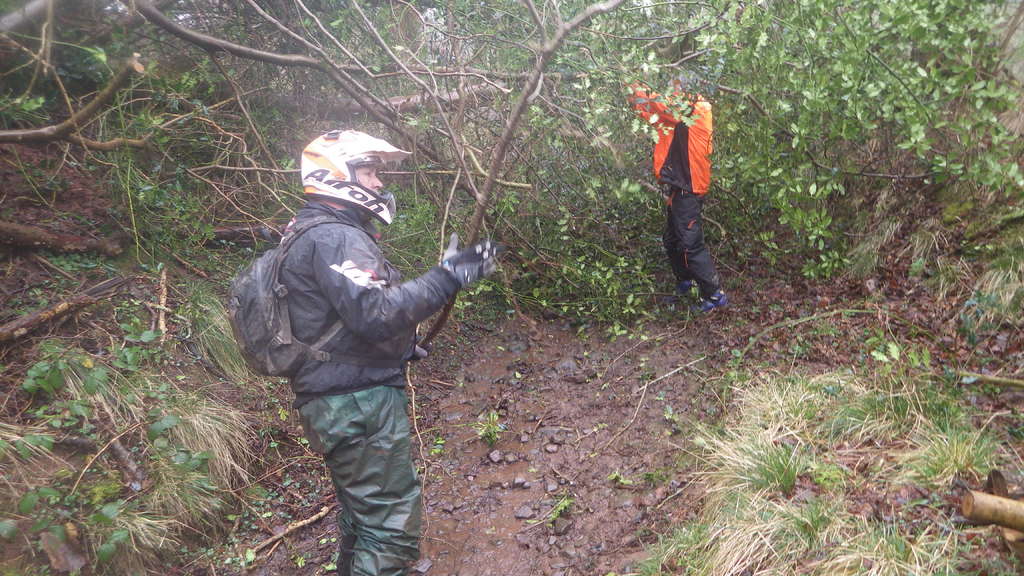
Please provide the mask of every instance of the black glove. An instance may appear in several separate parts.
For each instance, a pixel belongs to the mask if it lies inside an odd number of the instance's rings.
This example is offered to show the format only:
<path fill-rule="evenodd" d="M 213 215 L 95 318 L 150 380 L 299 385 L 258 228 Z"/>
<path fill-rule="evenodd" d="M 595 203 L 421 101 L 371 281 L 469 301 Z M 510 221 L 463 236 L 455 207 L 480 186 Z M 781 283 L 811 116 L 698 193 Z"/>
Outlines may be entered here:
<path fill-rule="evenodd" d="M 460 251 L 458 247 L 458 236 L 454 232 L 450 238 L 450 242 L 443 255 L 441 267 L 450 272 L 463 288 L 484 277 L 494 272 L 496 268 L 496 255 L 503 249 L 500 245 L 492 243 L 488 240 L 471 246 Z"/>

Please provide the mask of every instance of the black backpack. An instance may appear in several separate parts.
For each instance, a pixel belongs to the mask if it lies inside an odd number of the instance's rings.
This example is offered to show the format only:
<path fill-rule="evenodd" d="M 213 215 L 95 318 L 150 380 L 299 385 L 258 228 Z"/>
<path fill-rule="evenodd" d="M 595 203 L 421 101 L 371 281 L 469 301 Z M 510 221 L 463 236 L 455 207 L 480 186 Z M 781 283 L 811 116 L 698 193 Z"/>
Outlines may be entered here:
<path fill-rule="evenodd" d="M 286 299 L 288 290 L 279 280 L 280 268 L 291 246 L 302 234 L 319 225 L 330 222 L 341 223 L 331 216 L 320 216 L 311 219 L 297 222 L 283 238 L 280 244 L 264 253 L 249 266 L 235 277 L 231 284 L 227 308 L 228 316 L 235 338 L 248 365 L 256 372 L 264 376 L 293 377 L 306 360 L 330 361 L 333 357 L 320 349 L 342 329 L 343 323 L 339 320 L 313 344 L 299 342 L 293 335 Z"/>

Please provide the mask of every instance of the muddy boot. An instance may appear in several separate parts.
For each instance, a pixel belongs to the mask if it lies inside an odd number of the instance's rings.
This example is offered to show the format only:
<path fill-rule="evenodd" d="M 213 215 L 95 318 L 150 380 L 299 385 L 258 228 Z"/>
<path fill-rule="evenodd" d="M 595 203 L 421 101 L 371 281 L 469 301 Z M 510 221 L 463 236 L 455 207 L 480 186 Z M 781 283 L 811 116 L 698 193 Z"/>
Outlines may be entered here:
<path fill-rule="evenodd" d="M 354 556 L 354 547 L 356 539 L 354 535 L 345 535 L 340 539 L 339 546 L 339 551 L 337 565 L 337 572 L 338 576 L 351 576 L 352 565 Z"/>

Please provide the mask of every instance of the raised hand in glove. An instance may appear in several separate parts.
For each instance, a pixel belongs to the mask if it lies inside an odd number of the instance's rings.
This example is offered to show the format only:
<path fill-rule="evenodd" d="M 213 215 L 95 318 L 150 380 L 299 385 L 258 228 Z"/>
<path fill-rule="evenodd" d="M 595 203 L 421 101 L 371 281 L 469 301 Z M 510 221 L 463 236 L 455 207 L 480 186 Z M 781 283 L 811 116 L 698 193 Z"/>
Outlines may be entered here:
<path fill-rule="evenodd" d="M 494 272 L 496 268 L 496 254 L 501 251 L 502 247 L 487 240 L 461 250 L 458 247 L 458 234 L 453 233 L 442 258 L 441 267 L 453 274 L 461 289 Z"/>

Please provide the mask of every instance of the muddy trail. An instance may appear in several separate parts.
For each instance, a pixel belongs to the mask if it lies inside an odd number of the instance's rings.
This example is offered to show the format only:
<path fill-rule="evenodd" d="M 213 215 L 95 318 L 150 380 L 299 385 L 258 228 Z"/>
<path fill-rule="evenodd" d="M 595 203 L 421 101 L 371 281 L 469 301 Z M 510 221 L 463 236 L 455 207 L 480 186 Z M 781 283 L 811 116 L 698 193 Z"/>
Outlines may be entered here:
<path fill-rule="evenodd" d="M 861 352 L 858 335 L 873 318 L 841 315 L 814 310 L 814 303 L 849 297 L 838 287 L 817 290 L 818 298 L 807 298 L 801 287 L 786 286 L 775 290 L 739 295 L 733 308 L 693 319 L 674 305 L 661 307 L 665 321 L 640 327 L 627 336 L 612 339 L 597 330 L 581 332 L 564 320 L 526 325 L 512 320 L 491 329 L 466 323 L 445 335 L 432 356 L 415 367 L 410 378 L 417 435 L 413 442 L 424 487 L 425 515 L 421 557 L 412 574 L 477 576 L 521 574 L 550 575 L 629 573 L 661 535 L 698 514 L 703 491 L 690 440 L 695 426 L 713 425 L 727 410 L 741 350 L 747 363 L 788 368 L 797 363 L 814 372 L 848 364 Z M 319 574 L 328 572 L 337 546 L 333 513 L 287 537 L 288 544 L 266 548 L 254 567 L 257 574 Z M 312 458 L 264 480 L 269 489 L 283 482 L 308 486 L 317 496 L 296 501 L 302 490 L 280 490 L 283 508 L 293 509 L 292 519 L 308 518 L 333 501 L 328 478 L 318 461 Z M 493 445 L 480 438 L 492 411 L 492 422 L 501 428 Z M 929 312 L 916 307 L 899 313 L 923 320 Z M 267 537 L 265 531 L 239 543 L 242 548 Z M 808 320 L 795 326 L 778 321 L 789 318 Z"/>

